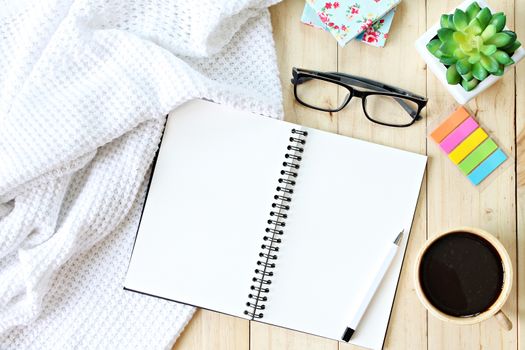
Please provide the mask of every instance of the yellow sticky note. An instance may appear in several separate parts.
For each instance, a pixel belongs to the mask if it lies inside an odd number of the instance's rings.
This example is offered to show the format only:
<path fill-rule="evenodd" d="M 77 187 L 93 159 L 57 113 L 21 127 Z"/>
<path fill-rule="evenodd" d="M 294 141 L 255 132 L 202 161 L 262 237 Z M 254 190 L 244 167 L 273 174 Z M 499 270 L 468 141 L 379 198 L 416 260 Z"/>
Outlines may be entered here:
<path fill-rule="evenodd" d="M 458 164 L 489 136 L 487 134 L 482 128 L 478 128 L 473 132 L 458 145 L 453 151 L 448 154 L 449 158 L 456 164 Z"/>

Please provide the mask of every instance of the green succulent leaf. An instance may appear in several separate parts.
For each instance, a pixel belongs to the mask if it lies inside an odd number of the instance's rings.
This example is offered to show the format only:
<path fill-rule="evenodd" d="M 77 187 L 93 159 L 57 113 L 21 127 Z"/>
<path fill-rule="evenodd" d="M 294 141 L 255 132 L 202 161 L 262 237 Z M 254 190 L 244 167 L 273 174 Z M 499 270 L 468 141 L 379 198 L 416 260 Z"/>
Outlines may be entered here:
<path fill-rule="evenodd" d="M 484 42 L 481 36 L 475 36 L 470 40 L 473 42 L 473 46 L 478 50 L 484 45 Z"/>
<path fill-rule="evenodd" d="M 465 29 L 464 31 L 469 34 L 475 35 L 479 35 L 482 32 L 481 25 L 478 19 L 476 18 L 474 18 Z"/>
<path fill-rule="evenodd" d="M 463 76 L 464 75 L 468 74 L 471 70 L 472 69 L 472 65 L 469 61 L 468 63 L 468 58 L 463 58 L 465 59 L 458 60 L 456 64 L 456 68 L 459 74 Z"/>
<path fill-rule="evenodd" d="M 505 50 L 506 49 L 512 47 L 512 46 L 516 41 L 517 37 L 515 32 L 511 31 L 503 31 L 500 33 L 504 33 L 510 35 L 513 39 L 512 41 L 512 38 L 510 43 L 506 45 L 501 47 L 501 48 Z"/>
<path fill-rule="evenodd" d="M 454 40 L 450 39 L 450 40 L 443 42 L 442 43 L 439 48 L 439 49 L 444 55 L 449 56 L 453 56 L 457 48 L 458 50 L 458 45 Z"/>
<path fill-rule="evenodd" d="M 507 52 L 500 50 L 499 50 L 495 52 L 492 57 L 494 57 L 497 62 L 505 66 L 507 66 L 513 64 L 514 62 Z"/>
<path fill-rule="evenodd" d="M 487 44 L 492 44 L 497 46 L 498 48 L 507 46 L 513 43 L 516 39 L 515 33 L 514 36 L 510 34 L 507 32 L 501 32 L 493 35 L 490 39 L 485 42 Z"/>
<path fill-rule="evenodd" d="M 469 91 L 473 90 L 479 83 L 480 82 L 476 79 L 472 79 L 468 81 L 467 80 L 463 80 L 461 84 L 464 89 L 464 90 Z"/>
<path fill-rule="evenodd" d="M 482 29 L 483 30 L 486 28 L 492 18 L 492 15 L 490 10 L 486 7 L 482 9 L 481 9 L 477 15 L 476 17 L 479 21 Z"/>
<path fill-rule="evenodd" d="M 515 32 L 513 31 L 507 30 L 503 30 L 502 32 L 507 34 L 511 36 L 512 37 L 511 41 L 512 43 L 516 41 L 517 40 L 517 36 Z M 507 46 L 510 45 L 509 43 Z"/>
<path fill-rule="evenodd" d="M 481 49 L 483 45 L 483 41 L 480 36 L 470 36 L 467 41 L 461 42 L 459 43 L 461 49 L 466 53 L 470 55 L 473 54 L 478 53 L 480 49 Z"/>
<path fill-rule="evenodd" d="M 496 28 L 496 32 L 499 32 L 503 30 L 505 26 L 506 22 L 506 17 L 503 12 L 498 12 L 492 16 L 492 18 L 489 24 L 492 25 L 494 25 Z"/>
<path fill-rule="evenodd" d="M 449 28 L 455 30 L 456 30 L 456 28 L 453 21 L 453 14 L 449 14 L 448 17 Z"/>
<path fill-rule="evenodd" d="M 453 25 L 454 24 L 449 22 L 449 15 L 447 14 L 442 14 L 440 18 L 440 25 L 443 29 L 444 28 L 454 29 Z"/>
<path fill-rule="evenodd" d="M 475 78 L 480 81 L 483 81 L 488 75 L 488 71 L 482 66 L 480 62 L 476 62 L 478 63 L 473 64 L 472 71 L 474 78 Z"/>
<path fill-rule="evenodd" d="M 481 55 L 480 64 L 481 62 L 482 67 L 490 73 L 493 73 L 498 70 L 499 64 L 498 62 L 494 57 L 485 55 Z"/>
<path fill-rule="evenodd" d="M 457 58 L 444 55 L 442 55 L 440 59 L 440 62 L 447 66 L 450 65 L 455 64 L 457 62 Z"/>
<path fill-rule="evenodd" d="M 472 2 L 467 8 L 465 12 L 466 12 L 467 16 L 469 22 L 473 20 L 479 12 L 481 9 L 478 3 L 476 2 Z"/>
<path fill-rule="evenodd" d="M 473 75 L 472 72 L 469 72 L 469 73 L 462 75 L 461 75 L 463 79 L 468 80 L 466 81 L 471 81 L 469 80 L 473 79 Z"/>
<path fill-rule="evenodd" d="M 445 28 L 440 28 L 437 32 L 439 39 L 443 42 L 445 42 L 451 39 L 454 33 L 454 31 L 453 29 Z"/>
<path fill-rule="evenodd" d="M 464 10 L 456 9 L 453 14 L 445 14 L 440 17 L 440 29 L 438 29 L 437 36 L 427 44 L 427 49 L 447 67 L 446 74 L 447 83 L 454 85 L 460 83 L 467 92 L 473 89 L 490 74 L 497 75 L 504 75 L 505 67 L 514 63 L 511 56 L 522 45 L 516 38 L 516 34 L 509 30 L 504 30 L 506 23 L 506 15 L 501 12 L 493 14 L 488 7 L 481 8 L 475 0 Z"/>
<path fill-rule="evenodd" d="M 443 28 L 448 28 L 448 15 L 446 14 L 442 14 L 440 18 L 440 27 Z"/>
<path fill-rule="evenodd" d="M 439 48 L 441 44 L 441 41 L 438 39 L 434 39 L 427 43 L 426 47 L 429 52 L 433 55 L 439 58 L 440 57 L 436 55 L 436 52 Z"/>
<path fill-rule="evenodd" d="M 454 40 L 460 44 L 465 43 L 468 41 L 468 35 L 465 34 L 465 33 L 457 31 L 453 31 L 452 38 Z"/>
<path fill-rule="evenodd" d="M 477 52 L 476 48 L 472 45 L 472 41 L 467 41 L 469 42 L 460 42 L 459 44 L 460 49 L 465 53 L 471 55 L 471 54 L 475 54 Z"/>
<path fill-rule="evenodd" d="M 492 24 L 489 24 L 482 33 L 481 36 L 481 37 L 485 43 L 486 42 L 495 35 L 498 31 L 496 30 L 496 26 Z"/>
<path fill-rule="evenodd" d="M 472 64 L 474 64 L 478 62 L 479 62 L 479 61 L 481 57 L 479 53 L 475 53 L 475 54 L 470 55 L 468 59 L 468 62 Z"/>
<path fill-rule="evenodd" d="M 490 56 L 496 52 L 497 51 L 497 47 L 494 45 L 483 45 L 480 50 L 484 55 Z"/>
<path fill-rule="evenodd" d="M 468 19 L 466 13 L 460 9 L 456 9 L 453 16 L 453 23 L 456 29 L 461 31 L 465 29 L 467 27 L 468 23 Z"/>
<path fill-rule="evenodd" d="M 504 30 L 501 32 L 506 33 L 516 38 L 517 36 L 515 32 L 510 30 Z"/>
<path fill-rule="evenodd" d="M 459 59 L 468 58 L 468 55 L 460 49 L 462 48 L 457 48 L 454 52 L 454 57 L 456 57 L 459 61 Z"/>
<path fill-rule="evenodd" d="M 456 69 L 456 65 L 454 64 L 450 66 L 449 66 L 446 72 L 446 77 L 448 84 L 453 85 L 460 83 L 461 79 L 461 77 L 457 70 Z"/>
<path fill-rule="evenodd" d="M 521 43 L 517 40 L 512 44 L 503 48 L 502 49 L 506 51 L 511 57 L 515 51 L 521 46 Z"/>
<path fill-rule="evenodd" d="M 500 64 L 498 67 L 498 68 L 499 69 L 492 73 L 492 74 L 496 76 L 502 76 L 504 73 L 504 65 Z"/>

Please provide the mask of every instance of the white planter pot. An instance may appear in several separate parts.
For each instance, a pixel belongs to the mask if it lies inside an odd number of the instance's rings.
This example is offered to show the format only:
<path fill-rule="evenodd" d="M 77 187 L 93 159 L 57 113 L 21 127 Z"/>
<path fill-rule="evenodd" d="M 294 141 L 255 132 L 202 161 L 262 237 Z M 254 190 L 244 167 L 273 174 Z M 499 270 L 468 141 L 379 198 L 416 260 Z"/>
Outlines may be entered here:
<path fill-rule="evenodd" d="M 482 81 L 471 91 L 465 91 L 461 85 L 462 84 L 452 85 L 448 84 L 446 77 L 446 67 L 434 56 L 430 53 L 426 47 L 427 43 L 437 35 L 437 32 L 440 28 L 440 24 L 438 23 L 433 26 L 415 42 L 416 49 L 426 63 L 428 68 L 432 71 L 451 94 L 455 98 L 457 102 L 463 105 L 496 82 L 502 77 L 490 74 L 486 79 Z M 458 6 L 459 9 L 465 10 L 469 5 L 475 1 L 482 7 L 487 7 L 494 13 L 493 9 L 483 0 L 467 0 Z M 512 58 L 517 64 L 525 55 L 525 50 L 522 45 L 514 54 Z M 505 67 L 504 75 L 513 65 Z M 453 13 L 455 9 L 454 10 L 448 13 Z"/>

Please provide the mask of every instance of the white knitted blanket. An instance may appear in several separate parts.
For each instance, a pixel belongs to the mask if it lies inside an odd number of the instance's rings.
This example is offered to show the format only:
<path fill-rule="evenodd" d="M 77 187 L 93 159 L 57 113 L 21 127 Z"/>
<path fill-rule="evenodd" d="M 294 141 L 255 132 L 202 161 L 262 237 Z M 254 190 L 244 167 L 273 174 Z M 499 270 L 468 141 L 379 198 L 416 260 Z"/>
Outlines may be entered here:
<path fill-rule="evenodd" d="M 149 170 L 158 145 L 166 114 L 190 98 L 206 98 L 273 117 L 282 117 L 281 95 L 269 16 L 267 7 L 276 0 L 182 1 L 154 0 L 0 0 L 0 349 L 156 349 L 170 347 L 192 315 L 194 308 L 122 290 L 122 283 L 127 267 L 142 207 Z M 173 246 L 173 254 L 184 247 Z"/>

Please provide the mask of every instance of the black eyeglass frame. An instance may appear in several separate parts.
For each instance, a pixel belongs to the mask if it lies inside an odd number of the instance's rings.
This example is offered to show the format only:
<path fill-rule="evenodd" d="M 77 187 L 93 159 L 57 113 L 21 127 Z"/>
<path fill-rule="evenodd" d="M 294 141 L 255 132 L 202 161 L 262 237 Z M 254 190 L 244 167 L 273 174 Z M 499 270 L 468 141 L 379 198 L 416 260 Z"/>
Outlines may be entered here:
<path fill-rule="evenodd" d="M 420 114 L 423 108 L 426 106 L 428 99 L 424 97 L 399 88 L 369 79 L 338 72 L 322 72 L 293 67 L 292 70 L 292 77 L 291 81 L 294 86 L 294 94 L 295 98 L 300 104 L 313 109 L 328 112 L 337 112 L 345 108 L 353 97 L 361 98 L 363 111 L 367 119 L 375 123 L 392 127 L 407 127 L 413 124 L 417 120 L 422 118 Z M 333 83 L 346 88 L 349 92 L 349 94 L 343 103 L 335 109 L 323 108 L 306 103 L 299 98 L 297 92 L 297 86 L 311 79 L 317 79 Z M 366 109 L 366 97 L 371 95 L 380 95 L 401 98 L 396 100 L 412 119 L 411 122 L 404 124 L 391 124 L 375 120 L 369 115 Z M 418 106 L 417 110 L 405 103 L 402 99 L 413 101 Z M 354 86 L 366 88 L 375 91 L 366 91 L 355 89 Z"/>

